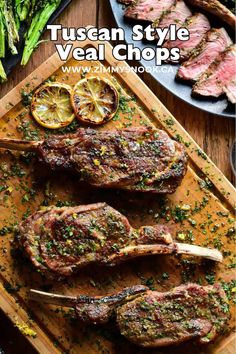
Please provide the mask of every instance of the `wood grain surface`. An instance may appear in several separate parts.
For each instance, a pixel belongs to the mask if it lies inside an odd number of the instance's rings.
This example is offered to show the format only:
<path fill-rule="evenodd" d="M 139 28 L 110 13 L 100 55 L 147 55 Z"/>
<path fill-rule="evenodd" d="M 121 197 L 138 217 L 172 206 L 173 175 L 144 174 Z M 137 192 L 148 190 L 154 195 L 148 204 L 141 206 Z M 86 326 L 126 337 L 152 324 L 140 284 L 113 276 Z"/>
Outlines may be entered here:
<path fill-rule="evenodd" d="M 229 160 L 229 151 L 235 135 L 235 126 L 233 120 L 221 118 L 200 111 L 186 104 L 167 92 L 167 91 L 145 73 L 142 78 L 150 88 L 178 120 L 221 170 L 229 180 L 233 181 L 233 175 L 231 171 Z M 57 22 L 67 26 L 72 26 L 77 27 L 90 25 L 94 25 L 102 27 L 108 27 L 114 25 L 111 11 L 107 0 L 74 0 L 67 10 L 61 15 Z M 27 67 L 23 68 L 19 66 L 12 72 L 7 83 L 0 86 L 0 97 L 2 97 L 18 83 L 37 67 L 55 51 L 54 44 L 45 41 L 33 55 Z M 17 336 L 10 325 L 5 318 L 0 315 L 0 347 L 2 346 L 6 353 L 34 353 L 33 349 L 26 344 L 21 336 Z M 48 33 L 45 33 L 44 39 L 48 39 Z"/>

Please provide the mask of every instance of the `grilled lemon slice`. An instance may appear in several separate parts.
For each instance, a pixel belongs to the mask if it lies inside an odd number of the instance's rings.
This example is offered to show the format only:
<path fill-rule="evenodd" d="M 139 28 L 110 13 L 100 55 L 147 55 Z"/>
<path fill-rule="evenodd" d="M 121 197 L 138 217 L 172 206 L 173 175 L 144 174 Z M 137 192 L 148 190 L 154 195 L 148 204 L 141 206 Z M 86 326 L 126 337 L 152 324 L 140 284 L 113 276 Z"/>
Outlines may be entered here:
<path fill-rule="evenodd" d="M 73 109 L 71 105 L 70 97 L 71 93 L 71 87 L 65 84 L 57 82 L 52 83 L 48 83 L 42 86 L 34 93 L 31 104 L 31 110 L 32 114 L 35 119 L 40 125 L 49 129 L 56 129 L 67 126 L 71 123 L 75 116 Z"/>
<path fill-rule="evenodd" d="M 75 85 L 72 91 L 71 98 L 71 102 L 75 112 L 76 116 L 80 121 L 96 125 L 102 124 L 108 121 L 113 118 L 116 113 L 118 107 L 119 101 L 119 96 L 117 90 L 112 83 L 105 79 L 100 77 L 96 77 L 92 76 L 81 80 Z"/>

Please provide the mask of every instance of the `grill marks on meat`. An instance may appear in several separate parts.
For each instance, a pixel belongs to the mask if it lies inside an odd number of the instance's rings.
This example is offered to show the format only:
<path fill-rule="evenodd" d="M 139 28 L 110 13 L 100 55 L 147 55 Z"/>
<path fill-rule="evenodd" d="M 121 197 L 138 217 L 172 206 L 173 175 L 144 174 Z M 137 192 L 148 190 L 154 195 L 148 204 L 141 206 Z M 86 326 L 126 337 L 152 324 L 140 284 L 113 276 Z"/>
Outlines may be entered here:
<path fill-rule="evenodd" d="M 109 295 L 105 297 L 93 297 L 93 298 L 86 296 L 82 296 L 77 299 L 77 303 L 75 307 L 76 314 L 79 320 L 87 324 L 104 324 L 108 322 L 114 314 L 116 308 L 126 302 L 130 301 L 138 296 L 142 293 L 148 290 L 147 286 L 137 285 L 132 287 L 123 289 L 122 291 L 113 295 Z"/>
<path fill-rule="evenodd" d="M 116 294 L 104 297 L 92 297 L 85 296 L 71 297 L 45 293 L 31 289 L 31 299 L 37 301 L 49 303 L 62 306 L 74 307 L 79 320 L 91 324 L 103 324 L 108 322 L 112 317 L 116 317 L 116 321 L 121 334 L 129 340 L 139 346 L 148 348 L 175 345 L 191 340 L 204 344 L 212 342 L 221 332 L 224 328 L 228 319 L 228 314 L 224 312 L 228 305 L 225 293 L 221 286 L 217 284 L 213 286 L 201 286 L 197 284 L 188 284 L 177 287 L 170 291 L 162 293 L 155 291 L 151 291 L 146 287 L 139 285 L 124 289 L 120 292 Z"/>
<path fill-rule="evenodd" d="M 197 81 L 201 74 L 203 74 L 214 60 L 215 60 L 220 53 L 225 50 L 228 46 L 232 44 L 231 40 L 224 28 L 219 29 L 213 29 L 208 32 L 206 37 L 200 44 L 197 48 L 193 50 L 192 54 L 188 61 L 185 61 L 178 70 L 177 77 L 184 80 Z"/>
<path fill-rule="evenodd" d="M 191 10 L 188 7 L 183 0 L 178 0 L 172 7 L 163 13 L 162 17 L 153 23 L 153 27 L 166 28 L 168 28 L 171 24 L 175 24 L 176 26 L 176 30 L 177 30 L 181 27 L 188 17 L 190 17 L 192 14 Z M 167 34 L 166 40 L 168 39 L 168 35 Z"/>
<path fill-rule="evenodd" d="M 152 22 L 160 17 L 164 11 L 165 11 L 169 8 L 174 4 L 175 0 L 167 0 L 163 1 L 155 0 L 137 0 L 136 2 L 127 8 L 124 14 L 125 17 L 135 19 L 147 21 Z"/>
<path fill-rule="evenodd" d="M 78 269 L 87 265 L 87 264 L 97 262 L 103 264 L 109 263 L 112 264 L 118 263 L 122 257 L 126 258 L 124 253 L 131 253 L 130 257 L 135 256 L 132 252 L 132 246 L 142 245 L 146 243 L 159 243 L 163 245 L 168 245 L 172 243 L 171 248 L 173 252 L 175 248 L 167 226 L 142 227 L 138 232 L 131 228 L 127 218 L 114 209 L 104 203 L 98 203 L 85 206 L 81 206 L 72 208 L 52 208 L 45 211 L 40 211 L 35 213 L 24 221 L 19 227 L 18 241 L 35 266 L 43 273 L 47 275 L 54 274 L 64 276 L 69 276 Z"/>
<path fill-rule="evenodd" d="M 164 47 L 171 49 L 172 48 L 176 48 L 176 47 L 180 49 L 180 60 L 183 61 L 189 58 L 193 50 L 198 46 L 205 36 L 206 34 L 210 29 L 210 24 L 208 20 L 203 14 L 198 13 L 193 16 L 188 18 L 184 24 L 182 26 L 187 28 L 189 32 L 189 40 L 185 41 L 178 40 L 178 39 L 174 41 L 167 41 L 164 45 Z"/>
<path fill-rule="evenodd" d="M 147 347 L 156 347 L 177 344 L 190 340 L 197 340 L 200 344 L 208 343 L 214 340 L 217 335 L 225 325 L 228 316 L 224 312 L 224 305 L 228 305 L 223 289 L 219 286 L 208 286 L 204 287 L 196 284 L 190 284 L 178 287 L 167 293 L 160 293 L 156 291 L 148 291 L 139 297 L 117 309 L 117 321 L 121 334 L 134 343 L 140 346 Z"/>
<path fill-rule="evenodd" d="M 29 217 L 20 224 L 16 238 L 20 246 L 25 252 L 31 260 L 35 267 L 48 277 L 65 277 L 71 275 L 81 268 L 91 263 L 95 263 L 103 265 L 114 265 L 130 258 L 155 254 L 179 254 L 184 253 L 202 257 L 206 257 L 218 261 L 222 261 L 222 255 L 216 250 L 212 250 L 192 245 L 175 243 L 173 241 L 168 227 L 162 225 L 144 226 L 137 230 L 131 227 L 126 217 L 111 207 L 104 203 L 98 203 L 85 206 L 57 208 L 53 207 L 43 211 L 38 211 Z"/>
<path fill-rule="evenodd" d="M 111 131 L 98 131 L 87 129 L 79 129 L 76 135 L 56 137 L 51 138 L 42 143 L 39 150 L 40 154 L 40 159 L 50 165 L 52 169 L 61 168 L 72 168 L 80 174 L 81 179 L 94 186 L 100 187 L 124 189 L 132 191 L 136 191 L 162 193 L 171 193 L 175 191 L 177 187 L 181 182 L 186 172 L 187 156 L 184 147 L 180 144 L 170 139 L 164 131 L 140 127 Z"/>
<path fill-rule="evenodd" d="M 225 6 L 219 1 L 217 0 L 185 0 L 188 4 L 204 10 L 216 16 L 221 20 L 223 20 L 226 24 L 230 25 L 235 31 L 236 21 L 236 16 Z"/>
<path fill-rule="evenodd" d="M 210 96 L 217 97 L 221 96 L 224 92 L 224 87 L 227 86 L 236 75 L 236 68 L 235 64 L 236 60 L 236 46 L 234 45 L 228 48 L 216 58 L 216 60 L 211 64 L 206 72 L 201 76 L 197 82 L 193 87 L 193 94 L 205 96 Z"/>

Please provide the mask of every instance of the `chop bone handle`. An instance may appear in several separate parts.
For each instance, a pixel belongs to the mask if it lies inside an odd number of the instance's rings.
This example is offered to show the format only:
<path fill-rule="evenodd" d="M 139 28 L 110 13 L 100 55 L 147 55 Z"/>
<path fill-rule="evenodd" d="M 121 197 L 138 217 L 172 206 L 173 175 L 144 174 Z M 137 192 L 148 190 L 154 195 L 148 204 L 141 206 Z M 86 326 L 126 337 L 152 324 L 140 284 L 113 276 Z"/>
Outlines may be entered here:
<path fill-rule="evenodd" d="M 145 292 L 150 289 L 146 286 L 140 285 L 135 285 L 137 286 L 128 287 L 117 293 L 106 296 L 100 296 L 92 297 L 84 295 L 76 296 L 68 296 L 49 293 L 37 290 L 31 289 L 29 295 L 30 299 L 37 302 L 48 303 L 54 305 L 66 307 L 75 307 L 76 305 L 89 304 L 105 304 L 113 307 L 125 302 L 130 301 L 140 294 Z"/>
<path fill-rule="evenodd" d="M 40 141 L 29 141 L 14 139 L 0 138 L 0 148 L 9 149 L 9 150 L 28 151 L 32 151 L 32 152 L 36 151 L 38 147 L 41 143 Z"/>
<path fill-rule="evenodd" d="M 211 249 L 194 245 L 188 244 L 176 243 L 176 252 L 179 254 L 184 254 L 188 255 L 197 256 L 209 259 L 215 261 L 219 262 L 223 262 L 223 257 L 221 252 L 216 249 Z"/>
<path fill-rule="evenodd" d="M 156 225 L 152 226 L 142 226 L 139 230 L 139 236 L 137 240 L 138 245 L 132 246 L 127 246 L 120 251 L 124 258 L 129 257 L 135 257 L 140 255 L 157 254 L 185 254 L 210 259 L 214 261 L 222 262 L 223 260 L 222 254 L 217 250 L 193 245 L 189 244 L 175 243 L 172 238 L 170 231 L 168 227 L 163 225 Z M 109 257 L 109 261 L 119 261 L 117 254 L 114 254 Z"/>
<path fill-rule="evenodd" d="M 155 255 L 179 254 L 183 254 L 195 256 L 209 259 L 218 262 L 222 262 L 223 258 L 222 254 L 217 250 L 193 245 L 189 244 L 175 243 L 167 245 L 163 244 L 159 244 L 143 245 L 128 246 L 124 248 L 119 250 L 119 252 L 113 254 L 107 257 L 104 263 L 107 263 L 111 265 L 114 265 L 126 259 L 135 258 L 140 256 Z"/>

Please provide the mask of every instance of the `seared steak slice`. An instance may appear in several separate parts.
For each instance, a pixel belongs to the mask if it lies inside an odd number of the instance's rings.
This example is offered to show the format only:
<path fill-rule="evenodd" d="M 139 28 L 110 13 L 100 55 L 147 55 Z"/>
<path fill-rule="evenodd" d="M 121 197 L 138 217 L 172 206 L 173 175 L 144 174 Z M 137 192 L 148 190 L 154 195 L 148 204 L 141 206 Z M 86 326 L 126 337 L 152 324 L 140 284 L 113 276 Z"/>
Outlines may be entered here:
<path fill-rule="evenodd" d="M 213 286 L 201 286 L 197 284 L 188 284 L 179 286 L 168 292 L 163 293 L 155 291 L 150 291 L 147 287 L 139 285 L 124 289 L 119 293 L 103 297 L 101 296 L 94 297 L 84 296 L 66 296 L 47 293 L 35 290 L 30 291 L 31 299 L 40 302 L 50 303 L 56 305 L 68 307 L 74 307 L 79 320 L 91 324 L 103 324 L 108 322 L 111 318 L 116 316 L 118 327 L 122 335 L 132 342 L 142 347 L 159 347 L 179 344 L 191 340 L 197 341 L 201 344 L 206 344 L 211 342 L 222 332 L 226 325 L 228 318 L 228 302 L 224 291 L 218 283 Z"/>
<path fill-rule="evenodd" d="M 180 49 L 180 60 L 183 61 L 189 58 L 192 52 L 200 43 L 206 35 L 206 34 L 210 29 L 210 24 L 208 20 L 203 14 L 198 13 L 193 16 L 188 18 L 182 27 L 186 27 L 188 29 L 190 37 L 189 40 L 185 41 L 178 40 L 178 39 L 174 41 L 167 41 L 164 45 L 164 47 L 169 48 L 176 48 L 176 47 Z"/>
<path fill-rule="evenodd" d="M 171 24 L 175 24 L 176 26 L 176 30 L 178 30 L 183 24 L 186 20 L 186 19 L 192 15 L 192 13 L 188 6 L 187 6 L 183 0 L 178 0 L 171 8 L 165 11 L 160 19 L 155 21 L 154 22 L 152 26 L 155 27 L 164 28 L 168 28 Z M 168 38 L 168 34 L 166 38 L 167 40 Z"/>
<path fill-rule="evenodd" d="M 228 83 L 227 84 L 223 89 L 226 94 L 229 101 L 234 104 L 236 103 L 236 78 L 233 79 Z"/>
<path fill-rule="evenodd" d="M 217 0 L 186 0 L 186 2 L 190 5 L 195 6 L 208 12 L 215 15 L 216 16 L 221 20 L 223 20 L 226 24 L 230 25 L 235 31 L 236 21 L 236 16 L 225 6 L 219 1 Z"/>
<path fill-rule="evenodd" d="M 236 75 L 236 46 L 234 45 L 228 48 L 216 58 L 216 60 L 211 64 L 206 72 L 202 75 L 201 75 L 199 79 L 193 87 L 193 94 L 204 96 L 210 96 L 217 97 L 221 96 L 224 92 L 224 88 Z"/>
<path fill-rule="evenodd" d="M 20 224 L 16 238 L 19 244 L 31 260 L 35 267 L 48 277 L 62 277 L 69 276 L 81 268 L 92 263 L 114 265 L 126 259 L 153 254 L 168 254 L 185 253 L 208 258 L 215 260 L 222 261 L 222 255 L 216 250 L 211 250 L 196 246 L 174 243 L 168 227 L 160 225 L 148 226 L 144 226 L 137 230 L 131 227 L 126 217 L 111 207 L 104 203 L 98 203 L 85 206 L 57 208 L 52 207 L 44 211 L 40 211 L 35 213 Z"/>
<path fill-rule="evenodd" d="M 152 22 L 157 19 L 161 17 L 162 13 L 172 6 L 174 4 L 175 0 L 167 0 L 163 1 L 157 0 L 137 0 L 136 2 L 127 8 L 124 14 L 125 17 L 134 19 L 147 21 Z"/>
<path fill-rule="evenodd" d="M 210 286 L 202 286 L 195 284 L 181 285 L 169 292 L 163 293 L 155 291 L 148 291 L 129 302 L 117 308 L 117 321 L 121 334 L 134 343 L 143 347 L 154 347 L 174 345 L 190 340 L 195 340 L 202 344 L 208 343 L 214 340 L 224 327 L 229 316 L 225 312 L 225 306 L 227 307 L 227 300 L 224 292 L 220 285 Z"/>
<path fill-rule="evenodd" d="M 47 164 L 53 169 L 70 169 L 76 171 L 79 175 L 80 179 L 96 187 L 115 188 L 136 191 L 160 193 L 171 193 L 175 191 L 177 187 L 181 182 L 186 172 L 187 160 L 187 156 L 183 145 L 170 139 L 168 135 L 164 131 L 143 127 L 133 127 L 133 128 L 109 131 L 100 131 L 88 129 L 78 129 L 76 134 L 60 136 L 53 136 L 46 140 L 41 142 L 28 142 L 6 139 L 0 139 L 0 147 L 21 150 L 33 150 L 38 152 L 40 160 Z"/>
<path fill-rule="evenodd" d="M 197 48 L 193 50 L 192 54 L 188 61 L 185 61 L 178 70 L 177 77 L 185 80 L 196 81 L 200 76 L 200 75 L 204 73 L 210 65 L 217 57 L 221 52 L 225 50 L 228 46 L 232 44 L 231 40 L 224 28 L 219 29 L 213 29 L 208 32 L 205 39 L 203 40 Z"/>
<path fill-rule="evenodd" d="M 135 0 L 118 0 L 118 2 L 119 2 L 126 5 L 130 5 L 135 3 L 137 1 Z"/>

